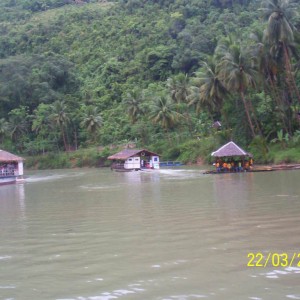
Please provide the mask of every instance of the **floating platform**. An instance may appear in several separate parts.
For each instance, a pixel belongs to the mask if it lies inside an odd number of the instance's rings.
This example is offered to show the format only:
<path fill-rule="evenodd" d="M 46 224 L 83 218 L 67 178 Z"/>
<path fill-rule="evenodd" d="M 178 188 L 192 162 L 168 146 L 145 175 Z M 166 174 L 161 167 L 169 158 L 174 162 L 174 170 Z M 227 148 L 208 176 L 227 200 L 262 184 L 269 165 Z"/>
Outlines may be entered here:
<path fill-rule="evenodd" d="M 228 172 L 221 171 L 223 172 L 218 172 L 215 170 L 209 170 L 204 172 L 203 174 L 221 174 L 240 173 L 244 173 L 263 172 L 275 171 L 284 170 L 295 170 L 299 169 L 300 171 L 300 164 L 282 164 L 280 165 L 262 166 L 256 166 L 251 169 L 252 170 L 247 170 L 236 172 L 232 172 L 226 171 Z"/>

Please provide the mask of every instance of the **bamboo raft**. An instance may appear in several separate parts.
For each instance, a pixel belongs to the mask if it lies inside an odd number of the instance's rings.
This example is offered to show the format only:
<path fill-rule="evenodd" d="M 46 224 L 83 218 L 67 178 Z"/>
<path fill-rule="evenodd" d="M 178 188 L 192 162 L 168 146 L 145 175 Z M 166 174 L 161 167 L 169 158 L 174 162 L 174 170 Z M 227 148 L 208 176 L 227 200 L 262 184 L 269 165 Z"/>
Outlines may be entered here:
<path fill-rule="evenodd" d="M 244 173 L 263 172 L 275 171 L 284 170 L 295 170 L 300 169 L 300 164 L 283 164 L 279 165 L 263 166 L 256 166 L 249 170 L 246 170 L 238 172 L 218 172 L 215 170 L 208 170 L 203 173 L 204 174 L 221 174 L 240 173 Z"/>

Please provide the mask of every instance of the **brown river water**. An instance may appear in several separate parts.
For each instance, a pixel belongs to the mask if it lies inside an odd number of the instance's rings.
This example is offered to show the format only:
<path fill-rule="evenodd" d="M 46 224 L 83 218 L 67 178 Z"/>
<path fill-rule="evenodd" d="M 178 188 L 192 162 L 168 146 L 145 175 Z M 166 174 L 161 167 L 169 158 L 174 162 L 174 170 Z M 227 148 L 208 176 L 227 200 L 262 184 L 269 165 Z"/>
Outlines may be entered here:
<path fill-rule="evenodd" d="M 300 170 L 256 173 L 205 175 L 197 168 L 180 168 L 146 172 L 116 173 L 106 169 L 59 170 L 27 172 L 25 183 L 0 187 L 0 300 L 108 300 L 112 299 L 171 300 L 217 299 L 240 300 L 244 299 L 261 300 L 300 299 Z"/>

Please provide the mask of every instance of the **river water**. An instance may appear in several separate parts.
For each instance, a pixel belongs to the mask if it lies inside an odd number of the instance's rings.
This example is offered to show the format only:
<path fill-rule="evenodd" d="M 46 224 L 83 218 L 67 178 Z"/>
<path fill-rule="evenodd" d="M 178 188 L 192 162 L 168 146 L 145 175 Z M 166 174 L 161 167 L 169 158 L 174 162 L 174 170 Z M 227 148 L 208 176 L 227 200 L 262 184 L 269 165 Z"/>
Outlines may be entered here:
<path fill-rule="evenodd" d="M 244 299 L 263 300 L 300 299 L 300 216 L 300 171 L 286 171 L 240 174 L 204 175 L 198 168 L 181 168 L 147 172 L 116 173 L 106 169 L 89 169 L 42 171 L 28 173 L 25 183 L 0 187 L 0 299 L 29 300 L 65 299 L 70 300 L 148 299 L 167 300 L 219 299 L 238 300 Z M 254 267 L 247 266 L 250 260 L 249 253 L 264 255 L 261 263 L 266 263 L 266 257 L 271 253 L 271 259 L 264 268 L 256 266 L 257 260 L 253 260 Z M 288 253 L 288 264 L 283 265 L 283 257 L 278 261 L 277 254 Z M 295 261 L 290 260 L 295 253 Z"/>

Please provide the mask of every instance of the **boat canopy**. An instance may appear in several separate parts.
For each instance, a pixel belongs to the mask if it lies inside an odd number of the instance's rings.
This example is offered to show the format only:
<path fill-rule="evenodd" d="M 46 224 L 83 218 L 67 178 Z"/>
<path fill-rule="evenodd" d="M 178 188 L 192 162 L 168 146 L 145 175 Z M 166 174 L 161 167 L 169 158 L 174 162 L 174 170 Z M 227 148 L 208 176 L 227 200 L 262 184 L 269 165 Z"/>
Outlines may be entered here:
<path fill-rule="evenodd" d="M 230 141 L 230 142 L 224 145 L 214 152 L 213 152 L 210 154 L 214 157 L 232 157 L 236 156 L 243 157 L 252 157 L 252 154 L 248 152 L 247 152 L 241 148 L 232 141 Z"/>

